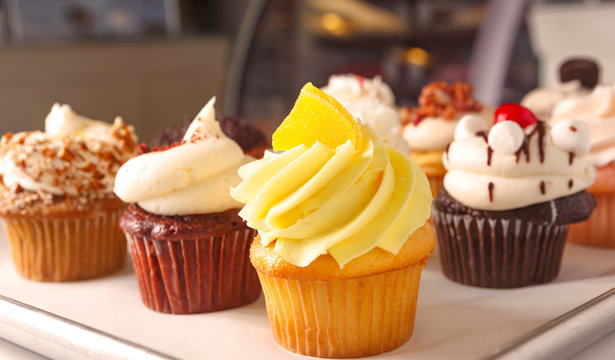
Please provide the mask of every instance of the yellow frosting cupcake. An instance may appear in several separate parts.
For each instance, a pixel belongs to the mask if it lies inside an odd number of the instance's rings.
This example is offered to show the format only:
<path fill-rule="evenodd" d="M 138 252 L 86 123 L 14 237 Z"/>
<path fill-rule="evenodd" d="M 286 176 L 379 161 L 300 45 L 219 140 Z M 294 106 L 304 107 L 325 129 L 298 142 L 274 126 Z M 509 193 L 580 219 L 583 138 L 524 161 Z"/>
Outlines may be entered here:
<path fill-rule="evenodd" d="M 285 348 L 306 355 L 324 357 L 355 357 L 372 355 L 392 350 L 404 344 L 412 334 L 420 274 L 423 267 L 434 246 L 433 230 L 426 222 L 430 215 L 431 193 L 428 180 L 417 164 L 400 152 L 383 143 L 368 127 L 360 124 L 334 99 L 308 83 L 302 90 L 294 108 L 272 137 L 275 153 L 267 152 L 263 159 L 243 166 L 238 172 L 244 181 L 230 192 L 234 198 L 246 204 L 239 214 L 260 233 L 251 250 L 251 261 L 257 270 L 265 295 L 269 318 L 276 341 Z"/>

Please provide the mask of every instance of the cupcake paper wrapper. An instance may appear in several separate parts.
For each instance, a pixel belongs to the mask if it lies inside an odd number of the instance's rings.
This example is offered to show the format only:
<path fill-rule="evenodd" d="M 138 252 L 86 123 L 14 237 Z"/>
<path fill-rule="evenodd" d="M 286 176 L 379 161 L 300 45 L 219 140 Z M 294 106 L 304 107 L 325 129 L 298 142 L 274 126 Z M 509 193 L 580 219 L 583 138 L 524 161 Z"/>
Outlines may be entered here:
<path fill-rule="evenodd" d="M 98 277 L 117 271 L 124 266 L 126 255 L 126 240 L 118 225 L 118 219 L 123 210 L 110 212 L 105 215 L 80 218 L 68 218 L 64 219 L 56 218 L 47 219 L 3 218 L 4 227 L 9 241 L 16 270 L 22 277 L 33 280 L 59 282 L 86 279 Z"/>
<path fill-rule="evenodd" d="M 347 279 L 326 281 L 277 278 L 258 272 L 265 297 L 268 316 L 275 340 L 279 344 L 290 351 L 311 356 L 333 358 L 345 358 L 367 356 L 390 351 L 404 344 L 412 336 L 422 264 L 417 264 L 406 268 L 380 274 Z"/>
<path fill-rule="evenodd" d="M 433 208 L 432 215 L 436 229 L 436 234 L 444 274 L 452 280 L 463 284 L 491 288 L 512 288 L 549 282 L 558 276 L 565 241 L 569 225 L 539 225 L 518 219 L 497 219 L 477 218 L 471 215 L 464 215 L 445 213 Z"/>
<path fill-rule="evenodd" d="M 181 240 L 152 240 L 148 238 L 127 236 L 143 303 L 149 308 L 160 312 L 178 314 L 198 313 L 214 311 L 245 305 L 256 300 L 260 293 L 260 286 L 256 272 L 251 265 L 248 258 L 249 247 L 257 231 L 250 229 L 236 231 L 220 236 L 185 239 Z"/>
<path fill-rule="evenodd" d="M 615 248 L 615 194 L 594 194 L 597 205 L 591 216 L 587 221 L 571 225 L 568 240 L 577 244 L 601 247 Z"/>

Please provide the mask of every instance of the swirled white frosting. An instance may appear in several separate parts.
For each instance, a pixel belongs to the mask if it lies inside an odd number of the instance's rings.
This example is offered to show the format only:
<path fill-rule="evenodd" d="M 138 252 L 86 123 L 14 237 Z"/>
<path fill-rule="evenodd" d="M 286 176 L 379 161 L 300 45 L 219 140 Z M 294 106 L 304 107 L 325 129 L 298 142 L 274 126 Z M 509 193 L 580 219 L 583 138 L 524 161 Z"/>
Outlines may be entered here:
<path fill-rule="evenodd" d="M 484 210 L 506 210 L 515 209 L 569 195 L 589 187 L 595 178 L 595 171 L 583 149 L 587 149 L 587 137 L 583 135 L 587 129 L 583 129 L 584 123 L 579 121 L 573 124 L 577 127 L 567 132 L 563 131 L 554 132 L 544 123 L 525 129 L 525 145 L 511 153 L 508 144 L 503 151 L 496 151 L 485 138 L 492 142 L 502 137 L 486 134 L 459 138 L 452 142 L 447 153 L 443 157 L 443 162 L 448 171 L 444 179 L 444 186 L 451 196 L 468 207 Z M 573 148 L 581 150 L 579 154 L 570 151 L 570 147 L 562 148 L 555 144 L 574 144 Z M 504 123 L 500 130 L 507 131 L 509 121 Z M 541 136 L 538 127 L 544 125 L 544 136 Z"/>
<path fill-rule="evenodd" d="M 482 112 L 474 113 L 465 113 L 461 112 L 452 120 L 448 120 L 438 117 L 427 117 L 423 119 L 416 125 L 411 123 L 406 125 L 403 130 L 403 137 L 408 143 L 412 144 L 412 148 L 421 151 L 444 150 L 454 139 L 456 129 L 460 119 L 465 115 L 472 114 L 482 118 L 486 127 L 491 126 L 491 119 L 492 109 L 485 107 Z"/>
<path fill-rule="evenodd" d="M 112 193 L 115 174 L 120 165 L 136 153 L 136 137 L 132 126 L 127 126 L 119 116 L 112 124 L 89 119 L 78 115 L 67 105 L 62 105 L 55 103 L 45 121 L 45 132 L 35 131 L 4 135 L 0 143 L 0 172 L 4 184 L 9 188 L 19 187 L 39 194 L 82 196 L 88 196 L 100 193 Z"/>
<path fill-rule="evenodd" d="M 604 166 L 615 160 L 615 87 L 606 85 L 599 85 L 589 94 L 583 94 L 566 98 L 557 104 L 554 109 L 551 123 L 556 124 L 561 121 L 568 119 L 579 119 L 587 123 L 589 127 L 590 136 L 591 152 L 589 156 L 591 162 L 596 166 Z"/>
<path fill-rule="evenodd" d="M 521 104 L 531 110 L 537 118 L 546 121 L 550 119 L 557 103 L 567 98 L 581 96 L 589 94 L 589 90 L 581 86 L 581 82 L 578 80 L 573 80 L 561 83 L 548 87 L 540 87 L 533 90 L 526 94 L 522 99 Z"/>
<path fill-rule="evenodd" d="M 135 202 L 144 209 L 154 214 L 167 215 L 205 214 L 219 212 L 234 208 L 241 208 L 242 204 L 234 200 L 230 195 L 230 188 L 237 185 L 241 180 L 237 172 L 238 168 L 253 159 L 245 155 L 239 146 L 224 134 L 216 120 L 214 108 L 215 98 L 212 98 L 205 106 L 189 126 L 181 144 L 166 150 L 147 153 L 131 159 L 122 166 L 117 174 L 114 191 L 124 202 Z"/>
<path fill-rule="evenodd" d="M 372 79 L 368 79 L 352 74 L 332 75 L 329 79 L 328 84 L 321 89 L 332 96 L 342 104 L 352 115 L 363 123 L 369 125 L 385 143 L 397 149 L 403 153 L 408 154 L 410 150 L 408 144 L 401 135 L 402 128 L 399 116 L 395 106 L 395 99 L 392 91 L 388 85 L 382 81 L 381 77 L 377 76 Z"/>

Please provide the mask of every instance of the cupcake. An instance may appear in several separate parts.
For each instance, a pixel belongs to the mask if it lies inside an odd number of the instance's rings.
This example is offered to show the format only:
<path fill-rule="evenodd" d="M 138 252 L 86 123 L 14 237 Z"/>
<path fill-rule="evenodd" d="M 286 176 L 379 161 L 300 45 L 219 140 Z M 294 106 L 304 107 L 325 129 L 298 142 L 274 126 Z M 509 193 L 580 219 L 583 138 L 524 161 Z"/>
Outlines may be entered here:
<path fill-rule="evenodd" d="M 598 85 L 590 94 L 571 97 L 561 101 L 555 106 L 551 123 L 555 126 L 568 123 L 573 119 L 582 120 L 589 128 L 589 136 L 592 150 L 588 156 L 589 160 L 596 168 L 596 179 L 594 184 L 587 190 L 596 197 L 597 207 L 588 221 L 573 225 L 570 230 L 569 240 L 575 243 L 594 246 L 615 248 L 615 93 L 615 87 L 607 85 Z"/>
<path fill-rule="evenodd" d="M 241 147 L 245 154 L 257 158 L 262 158 L 265 150 L 270 148 L 270 145 L 262 131 L 252 124 L 240 118 L 223 116 L 217 112 L 216 119 L 219 123 L 223 133 L 234 141 Z M 154 139 L 150 143 L 152 147 L 165 147 L 181 141 L 191 122 L 187 120 L 182 123 L 165 130 Z"/>
<path fill-rule="evenodd" d="M 401 135 L 402 129 L 398 112 L 395 106 L 395 99 L 391 89 L 379 76 L 369 79 L 353 74 L 346 74 L 342 75 L 333 75 L 329 78 L 328 84 L 321 90 L 333 97 L 357 119 L 362 123 L 369 125 L 374 132 L 388 145 L 393 147 L 405 154 L 410 154 L 410 149 L 408 144 Z"/>
<path fill-rule="evenodd" d="M 531 91 L 523 97 L 521 104 L 533 112 L 538 119 L 548 121 L 551 117 L 556 104 L 565 99 L 588 95 L 598 82 L 599 76 L 599 68 L 596 62 L 589 59 L 579 58 L 571 58 L 563 63 L 560 67 L 560 82 L 554 85 L 547 87 L 540 87 Z"/>
<path fill-rule="evenodd" d="M 117 224 L 119 217 L 126 205 L 113 194 L 114 177 L 121 164 L 136 153 L 136 138 L 132 127 L 126 125 L 119 116 L 112 124 L 91 120 L 78 115 L 67 105 L 54 104 L 45 121 L 45 131 L 31 131 L 4 135 L 0 141 L 0 213 L 11 249 L 16 270 L 23 278 L 40 281 L 69 281 L 93 278 L 109 274 L 122 268 L 125 264 L 126 250 L 126 241 Z"/>
<path fill-rule="evenodd" d="M 358 122 L 335 99 L 308 83 L 302 90 L 293 109 L 273 135 L 273 148 L 277 153 L 266 152 L 264 158 L 241 167 L 239 173 L 243 180 L 230 194 L 246 204 L 239 214 L 260 234 L 252 244 L 250 258 L 257 271 L 264 292 L 268 316 L 275 340 L 281 346 L 294 352 L 311 356 L 341 358 L 366 356 L 393 350 L 406 342 L 412 334 L 421 271 L 434 247 L 432 226 L 426 222 L 430 215 L 431 194 L 428 181 L 418 166 L 404 154 L 382 142 L 368 126 Z"/>
<path fill-rule="evenodd" d="M 455 137 L 443 159 L 444 165 L 448 171 L 444 178 L 443 186 L 434 202 L 432 213 L 444 274 L 452 280 L 463 284 L 493 288 L 511 288 L 549 282 L 558 275 L 562 253 L 569 225 L 588 219 L 595 205 L 594 197 L 584 190 L 592 184 L 596 173 L 588 158 L 589 146 L 589 130 L 583 122 L 576 120 L 561 123 L 551 128 L 544 121 L 538 121 L 529 110 L 517 104 L 505 104 L 496 110 L 495 124 L 489 130 L 473 117 L 464 117 L 459 124 Z"/>
<path fill-rule="evenodd" d="M 224 134 L 215 118 L 214 102 L 212 98 L 192 122 L 181 141 L 163 148 L 143 148 L 142 154 L 127 161 L 118 171 L 114 191 L 123 201 L 131 203 L 120 219 L 120 226 L 127 237 L 143 303 L 152 310 L 167 313 L 180 314 L 210 312 L 244 305 L 256 300 L 261 292 L 257 276 L 248 259 L 249 246 L 256 232 L 248 227 L 238 215 L 241 204 L 229 196 L 230 187 L 241 182 L 236 169 L 253 159 L 244 153 L 238 145 Z"/>
<path fill-rule="evenodd" d="M 457 82 L 452 84 L 447 84 L 443 82 L 435 82 L 427 85 L 423 88 L 418 100 L 419 106 L 415 108 L 405 107 L 400 110 L 401 121 L 404 126 L 403 131 L 403 137 L 410 145 L 412 149 L 410 154 L 412 159 L 417 162 L 429 179 L 433 195 L 435 196 L 442 183 L 443 178 L 446 171 L 442 163 L 442 155 L 449 143 L 453 140 L 456 127 L 461 117 L 468 114 L 480 115 L 476 118 L 490 121 L 489 116 L 481 116 L 492 113 L 489 109 L 485 109 L 479 102 L 472 98 L 473 87 L 469 84 Z"/>

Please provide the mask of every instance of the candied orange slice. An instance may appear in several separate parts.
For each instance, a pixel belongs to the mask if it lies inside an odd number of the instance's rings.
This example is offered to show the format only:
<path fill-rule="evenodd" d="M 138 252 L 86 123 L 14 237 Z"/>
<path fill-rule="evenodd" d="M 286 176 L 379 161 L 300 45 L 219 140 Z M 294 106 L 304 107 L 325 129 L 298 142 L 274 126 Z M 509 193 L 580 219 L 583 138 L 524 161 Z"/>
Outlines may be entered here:
<path fill-rule="evenodd" d="M 335 99 L 308 82 L 302 89 L 292 110 L 274 133 L 272 139 L 272 143 L 274 151 L 282 151 L 289 150 L 301 144 L 310 147 L 318 141 L 334 149 L 350 140 L 358 153 L 363 147 L 363 136 L 360 125 L 347 110 Z"/>

